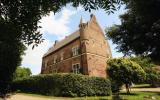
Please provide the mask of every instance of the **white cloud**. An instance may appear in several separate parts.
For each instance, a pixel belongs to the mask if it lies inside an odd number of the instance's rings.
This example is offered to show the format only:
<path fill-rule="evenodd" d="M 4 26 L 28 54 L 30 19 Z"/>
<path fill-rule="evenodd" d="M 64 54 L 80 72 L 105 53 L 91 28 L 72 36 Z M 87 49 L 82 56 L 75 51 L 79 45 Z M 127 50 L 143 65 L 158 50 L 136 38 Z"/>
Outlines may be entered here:
<path fill-rule="evenodd" d="M 46 40 L 43 42 L 44 43 L 38 45 L 38 47 L 36 47 L 33 49 L 32 50 L 32 46 L 29 46 L 27 50 L 24 52 L 27 54 L 22 57 L 23 58 L 22 65 L 22 66 L 27 67 L 29 67 L 32 71 L 33 74 L 37 74 L 40 73 L 41 67 L 42 58 L 44 54 L 45 53 L 46 53 L 48 49 L 51 45 L 50 41 Z"/>
<path fill-rule="evenodd" d="M 52 12 L 48 15 L 50 16 L 43 17 L 40 21 L 42 22 L 38 24 L 41 26 L 43 27 L 40 30 L 41 33 L 46 34 L 55 35 L 60 39 L 66 36 L 70 31 L 69 25 L 68 25 L 70 22 L 71 16 L 75 15 L 75 14 L 83 8 L 79 7 L 77 10 L 63 9 L 62 10 L 60 14 L 53 15 L 55 14 Z M 41 69 L 42 57 L 47 51 L 52 44 L 53 46 L 53 43 L 51 43 L 51 40 L 49 40 L 46 38 L 44 42 L 37 47 L 35 47 L 32 51 L 32 46 L 28 47 L 29 48 L 25 51 L 26 55 L 24 56 L 23 57 L 22 66 L 27 67 L 29 67 L 34 75 L 37 74 L 39 74 Z"/>
<path fill-rule="evenodd" d="M 76 14 L 78 11 L 82 10 L 82 7 L 78 7 L 77 10 L 63 9 L 62 8 L 61 15 L 62 16 L 57 16 L 53 14 L 55 13 L 51 12 L 49 15 L 49 16 L 44 17 L 39 21 L 42 22 L 38 24 L 42 27 L 40 30 L 41 33 L 46 33 L 55 35 L 59 38 L 62 38 L 66 36 L 70 31 L 70 29 L 68 25 L 70 22 L 70 18 L 71 16 Z"/>

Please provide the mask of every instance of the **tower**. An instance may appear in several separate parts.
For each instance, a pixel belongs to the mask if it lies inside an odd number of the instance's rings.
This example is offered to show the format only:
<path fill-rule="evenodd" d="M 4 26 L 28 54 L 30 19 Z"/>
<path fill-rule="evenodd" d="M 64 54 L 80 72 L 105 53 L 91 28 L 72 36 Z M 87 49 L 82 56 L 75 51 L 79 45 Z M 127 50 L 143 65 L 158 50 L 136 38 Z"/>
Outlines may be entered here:
<path fill-rule="evenodd" d="M 86 23 L 83 23 L 82 19 L 81 19 L 79 27 L 80 35 L 81 46 L 82 60 L 82 64 L 83 72 L 88 75 L 91 76 L 100 76 L 105 77 L 106 75 L 106 69 L 107 65 L 106 63 L 109 58 L 111 58 L 111 51 L 109 46 L 108 41 L 106 41 L 104 34 L 97 21 L 95 15 L 92 14 L 90 17 L 90 21 Z"/>

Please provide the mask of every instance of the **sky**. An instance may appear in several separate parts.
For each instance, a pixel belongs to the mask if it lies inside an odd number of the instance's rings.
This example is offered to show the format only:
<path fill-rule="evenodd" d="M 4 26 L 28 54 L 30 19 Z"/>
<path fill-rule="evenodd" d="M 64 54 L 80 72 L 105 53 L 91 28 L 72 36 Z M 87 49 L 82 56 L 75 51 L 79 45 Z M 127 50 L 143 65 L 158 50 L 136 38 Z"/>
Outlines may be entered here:
<path fill-rule="evenodd" d="M 55 14 L 52 12 L 47 16 L 45 16 L 41 19 L 39 24 L 37 24 L 43 27 L 38 30 L 43 34 L 44 42 L 38 45 L 40 46 L 36 47 L 32 50 L 32 46 L 27 47 L 27 50 L 25 51 L 25 55 L 22 56 L 22 62 L 21 66 L 23 67 L 27 67 L 31 69 L 33 75 L 39 74 L 41 70 L 42 58 L 42 57 L 47 51 L 54 43 L 55 40 L 59 40 L 59 41 L 65 37 L 66 36 L 72 33 L 77 30 L 78 30 L 78 26 L 80 22 L 81 17 L 82 17 L 84 22 L 86 22 L 90 20 L 90 15 L 93 14 L 95 15 L 99 24 L 103 30 L 104 31 L 106 27 L 109 27 L 114 25 L 115 24 L 121 24 L 119 17 L 121 14 L 125 13 L 124 7 L 122 6 L 119 10 L 114 12 L 114 14 L 112 14 L 108 15 L 105 11 L 101 9 L 94 11 L 91 12 L 85 11 L 84 10 L 82 7 L 74 8 L 69 5 L 65 6 L 67 7 L 61 8 L 63 9 L 59 12 Z M 111 40 L 108 40 L 111 48 L 113 58 L 123 56 L 123 54 L 116 51 L 118 50 L 115 49 L 116 45 L 114 44 L 113 44 Z"/>

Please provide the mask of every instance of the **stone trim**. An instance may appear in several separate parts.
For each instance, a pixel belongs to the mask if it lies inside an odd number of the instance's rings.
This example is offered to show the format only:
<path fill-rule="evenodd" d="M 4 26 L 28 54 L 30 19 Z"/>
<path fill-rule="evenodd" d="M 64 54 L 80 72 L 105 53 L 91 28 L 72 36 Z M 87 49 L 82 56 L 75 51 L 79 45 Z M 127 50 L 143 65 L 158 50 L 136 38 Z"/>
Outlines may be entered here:
<path fill-rule="evenodd" d="M 85 53 L 81 54 L 68 58 L 54 64 L 49 65 L 49 66 L 56 65 L 65 61 L 75 58 L 79 57 L 83 55 L 88 54 L 96 56 L 107 59 L 107 57 L 100 55 L 99 55 L 92 53 Z M 109 59 L 109 58 L 108 57 L 108 59 Z"/>

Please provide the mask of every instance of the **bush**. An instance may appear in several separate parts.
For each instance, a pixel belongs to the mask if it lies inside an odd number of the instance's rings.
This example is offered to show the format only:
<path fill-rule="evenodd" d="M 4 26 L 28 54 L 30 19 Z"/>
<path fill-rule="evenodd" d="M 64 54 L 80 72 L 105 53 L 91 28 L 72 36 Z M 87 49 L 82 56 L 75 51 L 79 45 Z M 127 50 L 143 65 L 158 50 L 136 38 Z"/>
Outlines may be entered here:
<path fill-rule="evenodd" d="M 23 92 L 26 92 L 39 94 L 55 96 L 66 96 L 71 97 L 94 96 L 104 96 L 109 95 L 111 94 L 111 90 L 110 81 L 106 79 L 102 78 L 94 77 L 88 77 L 83 75 L 71 74 L 54 74 L 50 75 L 42 75 L 34 76 L 27 78 L 19 80 L 16 80 L 14 81 L 12 86 L 14 90 L 19 90 Z"/>
<path fill-rule="evenodd" d="M 147 72 L 146 76 L 146 80 L 148 84 L 152 84 L 150 85 L 154 87 L 159 87 L 160 85 L 160 72 L 153 70 L 146 70 L 146 74 Z"/>

